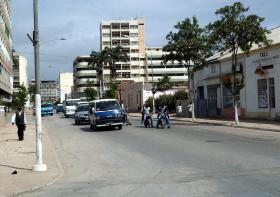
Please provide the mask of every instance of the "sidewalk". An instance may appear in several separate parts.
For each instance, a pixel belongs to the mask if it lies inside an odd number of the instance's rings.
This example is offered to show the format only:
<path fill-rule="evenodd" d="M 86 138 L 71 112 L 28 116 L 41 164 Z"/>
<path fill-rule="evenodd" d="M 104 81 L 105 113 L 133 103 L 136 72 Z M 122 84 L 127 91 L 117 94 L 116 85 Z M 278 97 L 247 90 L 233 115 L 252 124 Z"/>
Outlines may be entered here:
<path fill-rule="evenodd" d="M 43 160 L 47 165 L 49 171 L 43 172 L 33 172 L 32 167 L 36 161 L 35 130 L 34 117 L 30 115 L 27 115 L 27 129 L 25 133 L 24 141 L 18 141 L 17 132 L 17 128 L 9 123 L 10 113 L 6 119 L 6 124 L 0 126 L 0 192 L 0 196 L 12 196 L 21 193 L 36 189 L 40 187 L 44 186 L 53 182 L 61 176 L 63 171 L 61 167 L 47 132 L 43 128 Z M 16 170 L 18 174 L 10 174 Z"/>
<path fill-rule="evenodd" d="M 239 125 L 235 125 L 233 120 L 213 119 L 206 119 L 196 118 L 196 120 L 192 122 L 192 118 L 186 118 L 184 117 L 180 118 L 175 116 L 175 114 L 171 114 L 173 115 L 170 115 L 171 121 L 175 121 L 188 123 L 197 124 L 204 124 L 215 125 L 232 127 L 259 130 L 269 131 L 280 132 L 280 122 L 265 121 L 251 120 L 240 120 L 240 124 Z M 130 113 L 129 116 L 134 117 L 141 117 L 141 114 L 139 113 Z"/>

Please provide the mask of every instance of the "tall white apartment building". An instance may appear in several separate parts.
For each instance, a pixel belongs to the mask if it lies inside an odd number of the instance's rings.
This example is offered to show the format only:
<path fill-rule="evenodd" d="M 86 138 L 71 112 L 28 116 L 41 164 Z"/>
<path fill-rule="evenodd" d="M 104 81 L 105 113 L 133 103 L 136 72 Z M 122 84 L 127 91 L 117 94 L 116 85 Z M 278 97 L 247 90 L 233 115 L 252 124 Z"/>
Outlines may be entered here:
<path fill-rule="evenodd" d="M 119 46 L 123 47 L 123 51 L 127 54 L 129 58 L 129 62 L 117 62 L 117 76 L 116 80 L 119 82 L 126 81 L 131 81 L 140 82 L 145 80 L 145 36 L 144 19 L 132 19 L 130 20 L 118 20 L 102 21 L 100 27 L 100 38 L 101 50 L 104 50 L 106 47 L 111 48 Z M 110 72 L 109 68 L 105 66 L 104 71 L 104 75 L 105 83 L 109 80 Z"/>
<path fill-rule="evenodd" d="M 11 1 L 9 0 L 0 0 L 0 100 L 7 101 L 11 101 L 11 97 L 13 92 L 13 87 L 12 70 L 13 66 L 12 49 L 12 35 L 11 14 L 11 7 L 10 5 Z"/>
<path fill-rule="evenodd" d="M 152 83 L 159 82 L 157 81 L 165 75 L 169 76 L 171 81 L 177 83 L 181 85 L 186 85 L 188 80 L 188 75 L 186 67 L 178 62 L 168 62 L 164 65 L 162 58 L 163 55 L 167 54 L 167 52 L 162 51 L 162 47 L 148 47 L 150 48 L 146 48 L 146 59 L 145 63 L 146 67 L 146 82 Z"/>
<path fill-rule="evenodd" d="M 24 56 L 20 54 L 14 53 L 13 56 L 13 62 L 14 60 L 13 69 L 13 85 L 14 91 L 17 91 L 20 85 L 22 85 L 28 88 L 28 83 L 27 66 L 27 58 Z"/>
<path fill-rule="evenodd" d="M 71 93 L 73 85 L 73 72 L 64 72 L 59 74 L 58 87 L 58 91 L 59 99 L 61 103 L 66 99 L 71 98 Z"/>

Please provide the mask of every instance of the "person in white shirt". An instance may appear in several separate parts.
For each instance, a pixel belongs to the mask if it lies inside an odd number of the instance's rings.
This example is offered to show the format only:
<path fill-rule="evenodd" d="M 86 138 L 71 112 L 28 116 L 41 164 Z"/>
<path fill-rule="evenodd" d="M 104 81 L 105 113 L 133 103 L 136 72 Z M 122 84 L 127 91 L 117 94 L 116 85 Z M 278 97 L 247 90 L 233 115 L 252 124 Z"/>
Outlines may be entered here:
<path fill-rule="evenodd" d="M 181 102 L 177 107 L 177 112 L 179 117 L 182 117 L 182 107 Z"/>
<path fill-rule="evenodd" d="M 17 131 L 18 135 L 19 141 L 23 141 L 24 139 L 24 132 L 26 128 L 26 117 L 24 111 L 21 107 L 18 107 L 18 110 L 13 114 L 11 121 L 13 126 L 15 123 L 18 129 L 18 133 Z"/>

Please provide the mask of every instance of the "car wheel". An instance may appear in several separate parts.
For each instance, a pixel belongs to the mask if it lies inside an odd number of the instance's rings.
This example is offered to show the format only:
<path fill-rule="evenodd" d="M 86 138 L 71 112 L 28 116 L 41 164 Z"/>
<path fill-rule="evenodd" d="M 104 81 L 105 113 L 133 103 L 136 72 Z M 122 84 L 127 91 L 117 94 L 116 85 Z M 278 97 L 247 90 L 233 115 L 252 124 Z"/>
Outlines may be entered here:
<path fill-rule="evenodd" d="M 118 129 L 121 130 L 122 129 L 122 125 L 118 125 Z"/>
<path fill-rule="evenodd" d="M 75 125 L 77 125 L 77 120 L 75 118 Z"/>
<path fill-rule="evenodd" d="M 77 121 L 77 125 L 80 125 L 80 121 L 78 119 Z"/>

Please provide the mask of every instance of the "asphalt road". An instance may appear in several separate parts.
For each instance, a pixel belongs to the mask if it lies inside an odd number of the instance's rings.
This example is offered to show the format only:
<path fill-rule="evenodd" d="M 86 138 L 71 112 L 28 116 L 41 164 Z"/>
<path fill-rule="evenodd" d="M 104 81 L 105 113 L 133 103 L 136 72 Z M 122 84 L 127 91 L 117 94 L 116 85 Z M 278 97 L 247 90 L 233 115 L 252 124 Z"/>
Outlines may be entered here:
<path fill-rule="evenodd" d="M 32 193 L 28 193 L 22 196 L 98 196 L 106 197 L 119 196 L 172 197 L 176 196 L 215 197 L 225 196 L 244 197 L 263 197 L 280 196 L 280 133 L 266 132 L 218 126 L 173 123 L 172 129 L 147 129 L 139 127 L 139 121 L 132 119 L 132 126 L 126 126 L 121 130 L 104 130 L 96 132 L 91 132 L 88 125 L 74 126 L 74 119 L 68 119 L 57 116 L 44 118 L 43 123 L 53 141 L 65 172 L 64 177 L 56 183 L 41 189 Z"/>

